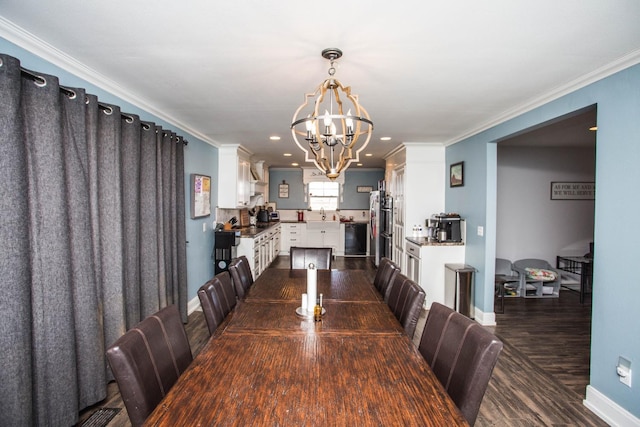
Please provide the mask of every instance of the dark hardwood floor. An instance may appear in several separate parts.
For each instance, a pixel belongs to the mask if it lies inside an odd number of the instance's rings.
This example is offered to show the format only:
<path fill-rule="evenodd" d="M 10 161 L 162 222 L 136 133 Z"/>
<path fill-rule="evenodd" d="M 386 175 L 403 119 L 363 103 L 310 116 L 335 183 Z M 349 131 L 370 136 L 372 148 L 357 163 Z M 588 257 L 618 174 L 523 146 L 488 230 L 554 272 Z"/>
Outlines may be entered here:
<path fill-rule="evenodd" d="M 564 290 L 558 299 L 535 299 L 509 298 L 505 300 L 505 313 L 496 315 L 497 327 L 490 327 L 504 343 L 504 349 L 500 356 L 481 407 L 476 426 L 601 426 L 607 425 L 582 405 L 589 379 L 590 330 L 591 317 L 589 299 L 582 306 L 576 293 Z M 111 383 L 108 389 L 108 399 L 82 412 L 79 425 L 97 409 L 104 407 L 115 407 L 123 409 L 108 425 L 112 427 L 129 426 L 130 424 L 116 385 Z M 196 311 L 190 315 L 186 328 L 194 357 L 209 337 L 202 312 Z M 345 258 L 339 257 L 334 260 L 332 268 L 343 269 L 363 269 L 372 281 L 376 272 L 368 258 Z M 289 257 L 278 257 L 270 267 L 274 268 L 289 268 Z M 419 341 L 426 316 L 423 311 L 413 342 Z"/>

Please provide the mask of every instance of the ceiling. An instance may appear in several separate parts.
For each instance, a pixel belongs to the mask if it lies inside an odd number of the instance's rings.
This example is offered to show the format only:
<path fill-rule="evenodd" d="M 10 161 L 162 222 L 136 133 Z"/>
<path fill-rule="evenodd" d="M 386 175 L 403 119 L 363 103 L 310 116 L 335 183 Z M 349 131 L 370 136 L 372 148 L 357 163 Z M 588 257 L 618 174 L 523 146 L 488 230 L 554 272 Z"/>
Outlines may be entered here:
<path fill-rule="evenodd" d="M 84 0 L 0 0 L 0 36 L 36 53 L 47 52 L 45 58 L 213 145 L 239 143 L 253 153 L 253 160 L 265 160 L 270 166 L 288 166 L 293 160 L 303 164 L 302 152 L 293 143 L 289 127 L 296 107 L 327 77 L 328 63 L 319 53 L 326 47 L 338 47 L 345 53 L 337 65 L 336 77 L 355 92 L 376 126 L 367 151 L 373 156 L 361 158 L 362 167 L 383 167 L 383 157 L 402 142 L 453 143 L 606 75 L 640 62 L 640 3 L 636 0 L 542 0 L 517 3 L 511 0 L 369 1 L 325 0 L 320 3 L 289 0 L 269 1 L 250 0 L 232 1 L 176 0 L 91 2 Z M 281 141 L 269 141 L 271 135 L 280 135 Z M 382 136 L 392 137 L 388 142 L 379 141 Z"/>

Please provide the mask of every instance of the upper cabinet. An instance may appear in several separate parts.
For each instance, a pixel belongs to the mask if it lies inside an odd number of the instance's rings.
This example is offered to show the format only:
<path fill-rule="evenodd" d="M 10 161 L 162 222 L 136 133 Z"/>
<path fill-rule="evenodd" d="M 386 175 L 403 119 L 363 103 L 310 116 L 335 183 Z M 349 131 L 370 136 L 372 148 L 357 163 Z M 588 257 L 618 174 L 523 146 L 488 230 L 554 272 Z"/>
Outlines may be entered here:
<path fill-rule="evenodd" d="M 268 200 L 268 168 L 264 161 L 259 161 L 252 164 L 250 160 L 250 153 L 237 144 L 220 146 L 219 151 L 218 208 L 233 209 L 247 207 L 253 207 L 256 203 L 261 205 Z"/>
<path fill-rule="evenodd" d="M 249 158 L 250 154 L 239 145 L 224 145 L 219 148 L 219 163 L 218 168 L 219 172 L 218 187 L 218 207 L 223 208 L 236 208 L 249 206 L 251 193 L 251 166 Z"/>

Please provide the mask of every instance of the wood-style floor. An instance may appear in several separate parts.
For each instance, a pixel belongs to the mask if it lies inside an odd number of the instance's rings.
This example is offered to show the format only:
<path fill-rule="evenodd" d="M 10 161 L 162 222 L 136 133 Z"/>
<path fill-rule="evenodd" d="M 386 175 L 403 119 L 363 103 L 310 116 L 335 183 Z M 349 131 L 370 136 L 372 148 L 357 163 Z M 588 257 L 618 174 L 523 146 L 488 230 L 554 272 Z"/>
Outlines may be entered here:
<path fill-rule="evenodd" d="M 506 298 L 505 303 L 505 314 L 496 314 L 497 326 L 491 328 L 505 344 L 504 349 L 500 356 L 481 406 L 476 426 L 607 426 L 582 404 L 589 380 L 590 328 L 591 317 L 589 299 L 581 306 L 577 293 L 564 290 L 558 299 L 538 299 Z M 130 426 L 116 383 L 110 383 L 108 390 L 108 399 L 82 412 L 79 425 L 97 409 L 104 407 L 115 407 L 123 409 L 108 425 L 112 427 Z M 190 315 L 186 328 L 194 357 L 209 337 L 202 312 L 196 311 Z M 369 258 L 345 258 L 339 257 L 334 260 L 333 269 L 363 269 L 373 278 L 375 271 Z M 271 268 L 289 268 L 289 257 L 277 257 Z M 426 315 L 423 311 L 413 342 L 418 343 Z"/>

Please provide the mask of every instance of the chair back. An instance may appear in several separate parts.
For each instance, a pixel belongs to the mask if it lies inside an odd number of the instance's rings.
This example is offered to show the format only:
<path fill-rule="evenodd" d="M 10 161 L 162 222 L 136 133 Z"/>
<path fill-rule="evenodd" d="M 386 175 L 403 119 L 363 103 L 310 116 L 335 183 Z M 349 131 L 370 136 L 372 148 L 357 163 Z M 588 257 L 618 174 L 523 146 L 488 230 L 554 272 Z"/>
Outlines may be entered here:
<path fill-rule="evenodd" d="M 161 400 L 192 361 L 192 355 L 187 336 L 178 310 L 175 305 L 171 305 L 150 316 L 128 331 L 113 344 L 106 352 L 108 361 L 117 383 L 132 425 L 140 426 Z"/>
<path fill-rule="evenodd" d="M 314 247 L 290 247 L 290 269 L 307 269 L 310 263 L 313 263 L 316 267 L 316 269 L 331 269 L 332 255 L 332 247 L 320 248 Z"/>
<path fill-rule="evenodd" d="M 503 344 L 495 335 L 474 321 L 444 305 L 434 302 L 429 311 L 419 346 L 419 350 L 447 392 L 463 414 L 470 425 L 474 424 L 484 395 Z"/>
<path fill-rule="evenodd" d="M 233 286 L 229 272 L 223 271 L 200 287 L 197 293 L 201 303 L 210 335 L 212 335 L 219 325 L 221 324 L 237 303 L 236 292 Z"/>
<path fill-rule="evenodd" d="M 546 260 L 538 259 L 521 259 L 514 262 L 513 266 L 520 269 L 531 268 L 550 269 L 554 269 Z"/>
<path fill-rule="evenodd" d="M 507 259 L 496 258 L 495 263 L 495 274 L 498 275 L 509 276 L 513 276 L 517 278 L 518 274 L 513 268 L 513 264 Z"/>
<path fill-rule="evenodd" d="M 425 298 L 425 293 L 418 284 L 401 273 L 397 273 L 392 283 L 388 292 L 388 299 L 387 303 L 391 310 L 402 325 L 410 338 L 413 338 L 417 323 Z"/>
<path fill-rule="evenodd" d="M 246 293 L 253 283 L 253 278 L 248 259 L 243 255 L 233 260 L 229 266 L 229 272 L 238 298 L 243 299 Z"/>
<path fill-rule="evenodd" d="M 380 293 L 384 298 L 386 302 L 388 298 L 388 292 L 390 288 L 390 284 L 392 283 L 396 276 L 400 271 L 399 267 L 388 258 L 383 256 L 380 261 L 377 270 L 376 274 L 374 278 L 374 286 Z"/>

